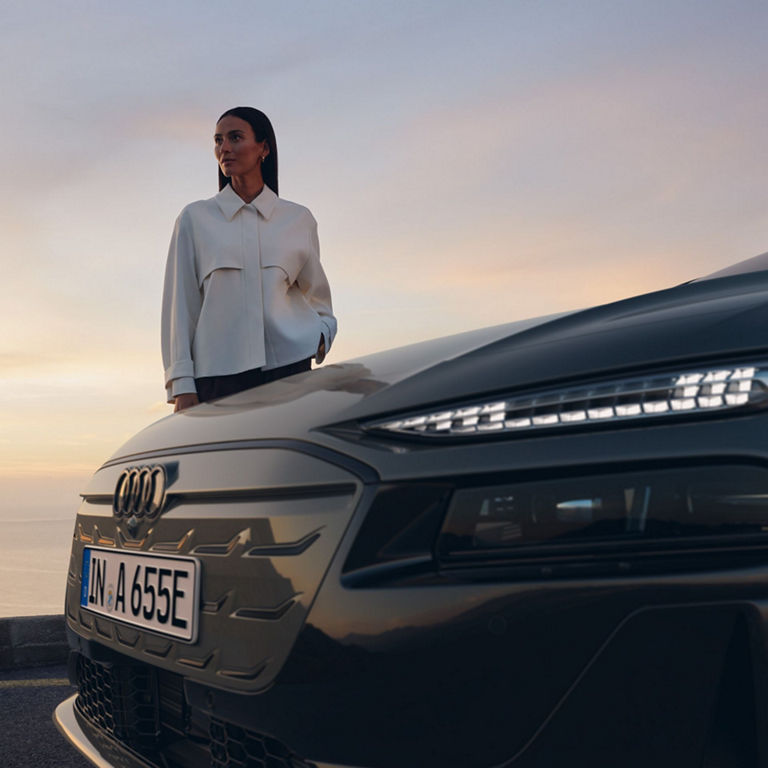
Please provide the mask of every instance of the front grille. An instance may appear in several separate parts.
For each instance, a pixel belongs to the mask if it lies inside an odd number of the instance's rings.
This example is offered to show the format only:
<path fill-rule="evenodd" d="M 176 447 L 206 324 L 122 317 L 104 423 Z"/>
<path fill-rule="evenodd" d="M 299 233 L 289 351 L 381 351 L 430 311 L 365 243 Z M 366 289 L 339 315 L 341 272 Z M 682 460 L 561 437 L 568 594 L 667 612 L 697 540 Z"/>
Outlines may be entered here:
<path fill-rule="evenodd" d="M 125 662 L 95 662 L 78 653 L 75 667 L 78 691 L 77 707 L 81 715 L 99 730 L 151 763 L 170 768 L 288 768 L 313 768 L 310 764 L 298 758 L 283 744 L 274 738 L 206 714 L 189 706 L 185 700 L 182 677 L 144 664 Z"/>
<path fill-rule="evenodd" d="M 245 729 L 211 717 L 209 732 L 210 738 L 211 768 L 229 768 L 235 766 L 245 768 L 298 768 L 307 764 L 296 760 L 281 742 L 250 730 Z"/>
<path fill-rule="evenodd" d="M 78 705 L 81 712 L 95 725 L 117 740 L 140 752 L 154 749 L 159 739 L 157 676 L 149 667 L 141 665 L 120 665 L 95 663 L 80 655 L 78 661 Z"/>

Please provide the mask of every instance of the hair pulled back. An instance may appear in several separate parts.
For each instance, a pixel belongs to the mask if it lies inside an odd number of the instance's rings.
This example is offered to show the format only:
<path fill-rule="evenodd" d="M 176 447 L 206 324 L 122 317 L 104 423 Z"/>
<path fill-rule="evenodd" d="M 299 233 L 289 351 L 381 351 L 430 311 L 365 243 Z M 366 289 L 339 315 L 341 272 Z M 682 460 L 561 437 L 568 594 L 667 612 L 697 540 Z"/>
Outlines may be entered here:
<path fill-rule="evenodd" d="M 233 116 L 245 120 L 252 128 L 257 142 L 266 141 L 270 151 L 261 166 L 264 183 L 278 195 L 278 158 L 275 134 L 273 127 L 268 117 L 258 109 L 240 106 L 227 110 L 220 116 L 219 121 L 227 116 Z M 219 190 L 223 189 L 230 181 L 219 168 L 218 173 Z"/>

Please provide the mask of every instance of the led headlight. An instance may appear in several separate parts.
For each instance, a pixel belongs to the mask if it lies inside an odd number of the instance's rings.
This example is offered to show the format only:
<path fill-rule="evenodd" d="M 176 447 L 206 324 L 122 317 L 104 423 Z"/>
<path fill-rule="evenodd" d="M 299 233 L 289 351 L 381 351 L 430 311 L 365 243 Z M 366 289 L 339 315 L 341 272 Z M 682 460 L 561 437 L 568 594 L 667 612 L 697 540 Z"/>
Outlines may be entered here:
<path fill-rule="evenodd" d="M 675 416 L 735 409 L 768 401 L 768 364 L 749 364 L 656 375 L 643 378 L 620 379 L 592 385 L 458 405 L 438 411 L 408 415 L 401 418 L 367 423 L 366 429 L 406 435 L 433 437 L 457 437 L 487 433 L 510 433 L 668 416 Z"/>

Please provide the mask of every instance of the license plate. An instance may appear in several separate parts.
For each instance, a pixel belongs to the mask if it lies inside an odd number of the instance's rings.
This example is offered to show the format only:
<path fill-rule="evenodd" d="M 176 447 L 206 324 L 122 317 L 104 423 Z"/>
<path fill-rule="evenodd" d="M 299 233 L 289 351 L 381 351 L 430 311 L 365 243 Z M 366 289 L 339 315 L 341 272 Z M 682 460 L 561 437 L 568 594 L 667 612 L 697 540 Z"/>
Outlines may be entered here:
<path fill-rule="evenodd" d="M 86 547 L 83 552 L 82 569 L 82 585 L 80 605 L 92 612 L 155 632 L 189 642 L 196 640 L 198 624 L 200 565 L 196 559 L 153 555 Z"/>

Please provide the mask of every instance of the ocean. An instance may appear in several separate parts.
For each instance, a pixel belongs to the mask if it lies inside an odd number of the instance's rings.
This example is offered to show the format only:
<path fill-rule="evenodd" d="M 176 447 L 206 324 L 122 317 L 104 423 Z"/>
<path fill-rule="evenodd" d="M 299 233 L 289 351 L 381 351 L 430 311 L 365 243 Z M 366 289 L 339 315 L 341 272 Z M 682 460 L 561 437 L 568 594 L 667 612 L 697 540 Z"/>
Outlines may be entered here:
<path fill-rule="evenodd" d="M 0 617 L 27 616 L 63 613 L 66 579 L 75 518 L 76 503 L 71 514 L 54 517 L 30 516 L 25 518 L 15 517 L 10 518 L 0 517 Z"/>

